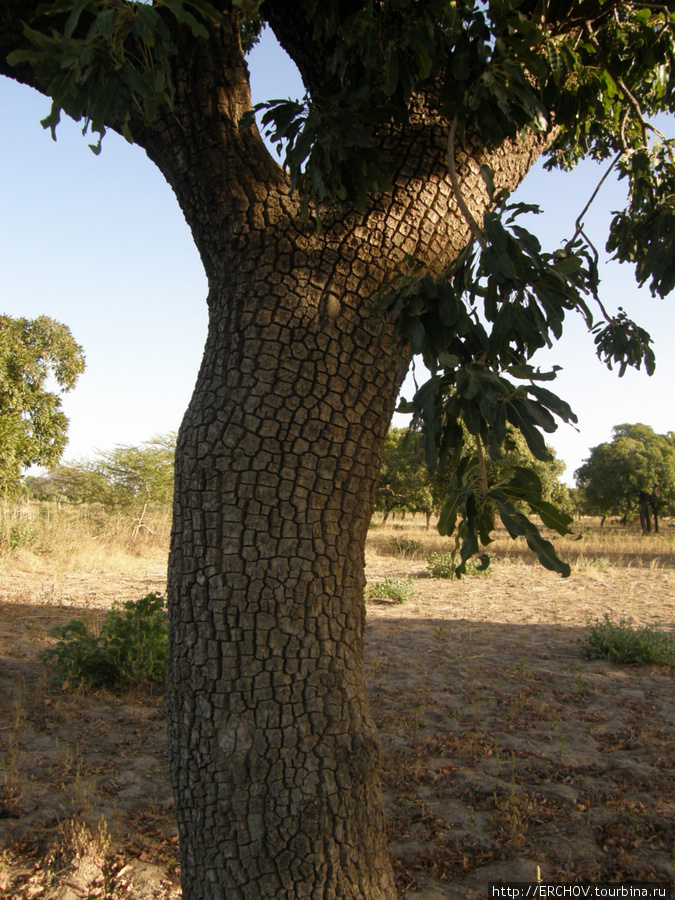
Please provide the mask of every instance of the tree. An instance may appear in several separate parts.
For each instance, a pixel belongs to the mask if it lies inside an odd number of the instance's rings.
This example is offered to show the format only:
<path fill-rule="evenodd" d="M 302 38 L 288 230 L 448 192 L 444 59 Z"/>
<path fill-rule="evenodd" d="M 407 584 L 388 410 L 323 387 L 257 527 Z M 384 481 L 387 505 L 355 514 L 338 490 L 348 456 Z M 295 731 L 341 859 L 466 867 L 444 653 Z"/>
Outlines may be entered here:
<path fill-rule="evenodd" d="M 522 208 L 508 208 L 507 196 L 543 152 L 552 164 L 572 167 L 584 155 L 613 161 L 630 186 L 629 204 L 614 217 L 610 239 L 619 259 L 637 261 L 638 278 L 665 295 L 675 279 L 672 144 L 655 140 L 648 116 L 673 108 L 673 22 L 667 7 L 635 2 L 492 2 L 305 0 L 220 0 L 217 11 L 204 0 L 133 3 L 122 0 L 0 0 L 0 72 L 40 88 L 55 100 L 46 125 L 54 130 L 63 110 L 100 136 L 110 126 L 142 146 L 173 188 L 199 249 L 209 281 L 209 332 L 197 385 L 178 438 L 169 592 L 171 630 L 168 699 L 171 763 L 181 848 L 185 898 L 345 897 L 381 900 L 395 896 L 378 781 L 379 744 L 367 707 L 362 666 L 364 547 L 385 436 L 411 353 L 421 352 L 433 376 L 411 402 L 425 430 L 425 456 L 431 464 L 457 464 L 458 489 L 440 515 L 445 532 L 463 528 L 462 566 L 489 536 L 495 508 L 512 535 L 523 534 L 544 564 L 565 575 L 570 571 L 515 503 L 522 501 L 562 532 L 568 521 L 542 500 L 540 482 L 521 469 L 500 490 L 463 478 L 471 462 L 455 450 L 462 421 L 473 436 L 477 455 L 497 456 L 508 422 L 521 430 L 535 456 L 546 456 L 543 435 L 574 413 L 541 383 L 555 377 L 531 366 L 532 353 L 559 337 L 566 312 L 579 312 L 594 332 L 599 355 L 611 363 L 654 366 L 648 336 L 621 313 L 591 316 L 597 285 L 596 256 L 584 233 L 582 209 L 575 233 L 562 249 L 547 252 L 518 221 Z M 273 161 L 254 126 L 239 27 L 240 11 L 260 12 L 301 71 L 308 97 L 259 108 L 263 128 L 285 145 L 283 169 Z"/>
<path fill-rule="evenodd" d="M 102 477 L 105 487 L 97 498 L 106 508 L 133 511 L 135 516 L 133 534 L 134 539 L 141 530 L 148 527 L 145 521 L 146 514 L 151 506 L 170 506 L 173 495 L 173 478 L 176 437 L 175 433 L 155 437 L 139 446 L 117 446 L 112 450 L 99 453 L 97 458 L 80 468 Z"/>
<path fill-rule="evenodd" d="M 75 462 L 51 469 L 46 477 L 26 479 L 28 490 L 44 499 L 56 499 L 58 504 L 64 497 L 72 502 L 92 502 L 102 504 L 107 510 L 131 512 L 135 514 L 134 537 L 145 527 L 145 515 L 150 507 L 170 507 L 173 496 L 173 479 L 176 433 L 157 436 L 137 446 L 118 446 L 108 451 L 99 451 L 94 458 Z"/>
<path fill-rule="evenodd" d="M 103 475 L 91 470 L 87 465 L 74 463 L 69 465 L 59 465 L 42 476 L 25 476 L 24 482 L 29 494 L 36 499 L 40 500 L 55 501 L 59 510 L 62 503 L 66 499 L 69 503 L 99 502 L 108 489 L 108 484 Z"/>
<path fill-rule="evenodd" d="M 21 469 L 35 464 L 49 466 L 58 462 L 67 443 L 68 418 L 62 413 L 60 394 L 46 388 L 52 379 L 62 393 L 73 389 L 84 368 L 84 354 L 67 327 L 45 316 L 31 320 L 3 315 L 0 319 L 0 486 L 5 494 L 14 493 L 20 485 Z"/>
<path fill-rule="evenodd" d="M 672 433 L 658 436 L 651 427 L 641 424 L 631 425 L 625 424 L 614 427 L 612 442 L 593 447 L 588 458 L 575 474 L 578 485 L 584 489 L 586 508 L 589 513 L 603 516 L 622 515 L 625 521 L 628 516 L 638 511 L 643 534 L 651 533 L 653 520 L 654 531 L 658 533 L 658 516 L 675 501 L 675 444 Z"/>
<path fill-rule="evenodd" d="M 432 486 L 432 478 L 424 462 L 421 444 L 421 435 L 407 429 L 393 427 L 388 430 L 383 449 L 378 484 L 375 497 L 375 508 L 383 511 L 383 523 L 386 522 L 391 512 L 398 509 L 408 512 L 423 512 L 427 517 L 427 528 L 431 514 L 438 509 Z"/>

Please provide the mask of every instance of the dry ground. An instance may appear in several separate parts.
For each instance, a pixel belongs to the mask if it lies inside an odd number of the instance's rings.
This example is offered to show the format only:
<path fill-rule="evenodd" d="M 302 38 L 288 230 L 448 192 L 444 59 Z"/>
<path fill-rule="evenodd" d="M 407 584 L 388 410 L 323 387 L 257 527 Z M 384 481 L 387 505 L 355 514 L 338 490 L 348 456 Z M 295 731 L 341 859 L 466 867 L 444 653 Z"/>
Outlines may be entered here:
<path fill-rule="evenodd" d="M 657 539 L 607 542 L 570 547 L 577 558 L 571 579 L 563 580 L 515 557 L 496 561 L 490 574 L 451 582 L 427 578 L 424 552 L 441 548 L 440 539 L 406 523 L 372 531 L 367 558 L 369 581 L 402 575 L 414 579 L 417 596 L 402 606 L 379 600 L 369 603 L 365 659 L 372 712 L 380 730 L 384 755 L 383 783 L 392 853 L 401 898 L 424 900 L 485 896 L 488 881 L 535 879 L 538 866 L 543 880 L 675 881 L 675 737 L 674 676 L 668 671 L 584 660 L 578 642 L 589 619 L 609 613 L 675 630 L 675 536 L 672 531 Z M 5 768 L 0 816 L 0 897 L 53 900 L 179 897 L 176 832 L 167 777 L 164 714 L 161 695 L 68 695 L 48 683 L 36 655 L 52 642 L 48 630 L 77 614 L 94 622 L 115 599 L 134 599 L 163 586 L 163 558 L 159 555 L 84 571 L 51 570 L 49 564 L 21 553 L 0 562 L 0 756 Z"/>

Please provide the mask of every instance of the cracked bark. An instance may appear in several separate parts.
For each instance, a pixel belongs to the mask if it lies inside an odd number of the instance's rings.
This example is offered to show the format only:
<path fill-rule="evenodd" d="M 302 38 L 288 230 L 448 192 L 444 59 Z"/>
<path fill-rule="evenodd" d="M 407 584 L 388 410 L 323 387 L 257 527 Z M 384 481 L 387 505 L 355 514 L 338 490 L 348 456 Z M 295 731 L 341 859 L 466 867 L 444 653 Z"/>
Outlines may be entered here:
<path fill-rule="evenodd" d="M 367 708 L 362 661 L 364 621 L 364 548 L 383 442 L 408 361 L 369 317 L 371 298 L 410 253 L 436 272 L 467 243 L 468 227 L 458 212 L 445 169 L 447 124 L 421 117 L 402 132 L 382 137 L 394 147 L 394 190 L 361 212 L 328 210 L 320 236 L 312 224 L 300 222 L 285 179 L 253 129 L 240 136 L 236 123 L 250 103 L 246 68 L 235 38 L 215 28 L 208 43 L 183 36 L 176 68 L 176 114 L 163 113 L 150 128 L 136 123 L 134 135 L 173 187 L 199 249 L 209 281 L 209 331 L 196 389 L 179 434 L 169 582 L 171 633 L 168 700 L 171 764 L 181 845 L 183 892 L 185 900 L 339 898 L 390 900 L 396 896 L 387 850 L 378 775 L 380 744 Z M 458 175 L 465 200 L 478 221 L 487 198 L 478 168 L 486 160 L 494 168 L 496 187 L 514 187 L 534 162 L 539 149 L 532 138 L 487 156 L 477 147 L 471 157 L 457 149 Z M 16 36 L 17 2 L 0 0 L 0 34 Z M 11 49 L 0 35 L 0 50 Z"/>

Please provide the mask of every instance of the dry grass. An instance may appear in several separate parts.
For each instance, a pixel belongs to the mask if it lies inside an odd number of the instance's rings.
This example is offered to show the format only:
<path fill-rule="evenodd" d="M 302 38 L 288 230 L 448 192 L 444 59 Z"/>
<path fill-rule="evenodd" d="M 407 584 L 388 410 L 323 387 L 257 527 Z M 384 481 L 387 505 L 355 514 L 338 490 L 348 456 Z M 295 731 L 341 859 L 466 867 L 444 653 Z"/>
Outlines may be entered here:
<path fill-rule="evenodd" d="M 98 505 L 63 505 L 59 511 L 53 502 L 21 501 L 0 508 L 0 570 L 9 565 L 14 570 L 36 573 L 43 571 L 86 572 L 114 572 L 126 567 L 131 559 L 155 559 L 168 553 L 171 512 L 169 508 L 155 510 L 148 515 L 139 533 L 134 536 L 137 520 L 132 513 L 108 513 Z M 554 542 L 561 556 L 578 569 L 606 568 L 610 565 L 625 567 L 658 567 L 675 565 L 675 520 L 663 520 L 659 533 L 643 537 L 638 527 L 609 523 L 600 528 L 599 519 L 586 518 L 574 524 L 575 536 L 563 538 L 543 528 L 547 537 Z M 366 550 L 367 558 L 380 557 L 422 562 L 432 553 L 444 553 L 453 548 L 454 539 L 438 535 L 434 520 L 427 530 L 425 516 L 419 514 L 382 525 L 375 516 L 369 532 Z M 536 561 L 523 539 L 511 540 L 505 530 L 500 528 L 488 550 L 495 561 L 506 559 L 535 565 Z"/>
<path fill-rule="evenodd" d="M 167 555 L 170 530 L 170 509 L 158 509 L 145 516 L 143 527 L 135 534 L 138 519 L 132 513 L 108 513 L 99 505 L 64 505 L 58 510 L 55 504 L 35 501 L 22 501 L 0 508 L 0 535 L 5 536 L 0 545 L 0 571 L 8 569 L 29 573 L 82 572 L 114 573 L 125 569 L 130 561 L 154 558 Z"/>

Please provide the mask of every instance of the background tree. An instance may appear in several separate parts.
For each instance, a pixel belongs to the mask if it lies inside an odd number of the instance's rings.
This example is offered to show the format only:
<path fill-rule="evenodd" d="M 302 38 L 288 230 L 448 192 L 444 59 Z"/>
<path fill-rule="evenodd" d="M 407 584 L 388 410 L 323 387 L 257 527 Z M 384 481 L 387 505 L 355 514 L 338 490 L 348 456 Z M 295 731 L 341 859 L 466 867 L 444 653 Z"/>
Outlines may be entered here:
<path fill-rule="evenodd" d="M 26 476 L 23 481 L 30 496 L 38 500 L 55 501 L 59 510 L 63 501 L 75 504 L 79 504 L 87 502 L 101 502 L 101 497 L 106 494 L 108 487 L 107 482 L 103 475 L 91 470 L 90 466 L 86 463 L 74 463 L 67 465 L 60 465 L 49 470 L 46 474 L 38 476 Z"/>
<path fill-rule="evenodd" d="M 385 440 L 376 495 L 376 508 L 383 513 L 382 523 L 386 522 L 391 512 L 397 510 L 414 513 L 421 512 L 426 515 L 428 528 L 430 516 L 440 508 L 434 495 L 432 485 L 432 477 L 424 461 L 421 435 L 407 429 L 391 427 L 388 432 Z"/>
<path fill-rule="evenodd" d="M 639 279 L 665 295 L 675 282 L 672 144 L 656 137 L 647 117 L 675 106 L 673 19 L 667 6 L 625 2 L 409 2 L 353 3 L 342 0 L 225 0 L 215 9 L 203 0 L 165 0 L 151 4 L 106 0 L 0 0 L 0 72 L 33 85 L 54 98 L 47 126 L 54 129 L 63 110 L 100 135 L 111 126 L 142 146 L 173 188 L 201 254 L 209 284 L 209 332 L 195 392 L 179 433 L 169 586 L 171 630 L 168 700 L 171 758 L 181 850 L 184 898 L 344 897 L 392 900 L 396 893 L 387 855 L 378 774 L 378 739 L 367 709 L 362 665 L 364 552 L 383 444 L 411 353 L 421 352 L 432 375 L 410 404 L 425 430 L 425 456 L 431 464 L 456 459 L 458 485 L 440 515 L 443 532 L 461 531 L 461 567 L 490 537 L 495 509 L 512 535 L 523 535 L 544 564 L 565 575 L 570 570 L 515 504 L 522 502 L 563 533 L 569 522 L 542 499 L 540 479 L 518 467 L 508 484 L 490 489 L 480 455 L 497 458 L 508 421 L 522 432 L 534 456 L 547 456 L 543 434 L 574 412 L 542 384 L 555 376 L 532 367 L 532 354 L 561 335 L 566 313 L 579 312 L 594 333 L 599 355 L 613 364 L 654 366 L 648 336 L 622 314 L 590 312 L 597 293 L 597 259 L 583 229 L 583 212 L 566 246 L 547 252 L 518 221 L 522 208 L 509 208 L 505 198 L 544 151 L 551 165 L 573 166 L 583 156 L 612 160 L 629 184 L 628 205 L 614 217 L 610 239 L 618 258 L 637 262 Z M 284 147 L 284 170 L 275 163 L 254 127 L 240 27 L 240 9 L 259 11 L 301 71 L 307 97 L 263 105 L 261 123 Z M 472 456 L 457 454 L 462 421 L 473 436 L 480 478 L 473 478 Z M 381 322 L 372 318 L 376 295 Z"/>
<path fill-rule="evenodd" d="M 137 536 L 140 530 L 148 527 L 145 521 L 146 514 L 152 506 L 169 507 L 172 502 L 176 437 L 175 432 L 165 435 L 157 436 L 138 446 L 119 446 L 109 451 L 99 453 L 98 457 L 84 467 L 105 480 L 105 487 L 98 499 L 107 508 L 134 512 L 133 538 Z"/>
<path fill-rule="evenodd" d="M 84 354 L 67 327 L 43 315 L 33 320 L 0 316 L 0 487 L 6 495 L 15 492 L 20 486 L 21 469 L 33 465 L 53 466 L 60 458 L 67 443 L 68 418 L 62 413 L 60 394 L 71 390 L 84 369 Z"/>
<path fill-rule="evenodd" d="M 626 424 L 614 427 L 612 441 L 592 448 L 589 457 L 575 473 L 576 481 L 584 491 L 585 508 L 588 513 L 604 516 L 621 515 L 625 522 L 628 516 L 638 512 L 643 533 L 651 533 L 652 527 L 658 532 L 658 516 L 675 502 L 675 444 L 672 433 L 658 436 L 651 427 L 642 424 L 630 425 Z"/>
<path fill-rule="evenodd" d="M 118 446 L 108 451 L 101 451 L 93 458 L 53 468 L 44 476 L 26 479 L 27 487 L 33 495 L 41 499 L 54 499 L 59 503 L 64 499 L 74 503 L 100 503 L 107 511 L 132 513 L 134 517 L 134 537 L 146 526 L 145 517 L 150 507 L 168 509 L 172 503 L 176 436 L 175 432 L 157 436 L 137 446 Z"/>

